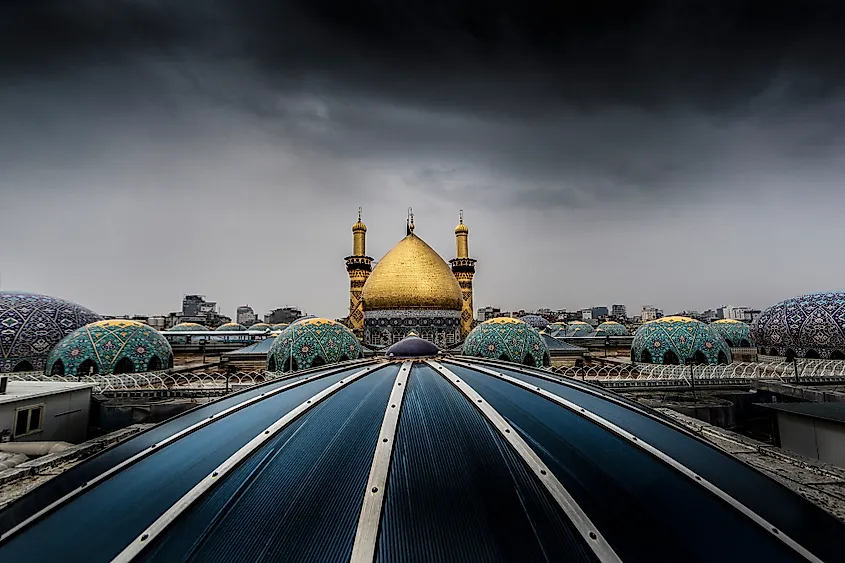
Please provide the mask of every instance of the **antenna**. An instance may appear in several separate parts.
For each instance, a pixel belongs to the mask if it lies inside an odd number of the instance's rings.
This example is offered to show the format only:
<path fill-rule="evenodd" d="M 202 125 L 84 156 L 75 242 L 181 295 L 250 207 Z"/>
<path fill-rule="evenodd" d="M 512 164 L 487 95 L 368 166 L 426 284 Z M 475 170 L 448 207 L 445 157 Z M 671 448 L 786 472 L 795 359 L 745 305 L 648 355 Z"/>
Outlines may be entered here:
<path fill-rule="evenodd" d="M 361 222 L 362 212 L 362 207 L 359 206 L 358 209 L 358 222 Z"/>
<path fill-rule="evenodd" d="M 459 212 L 459 223 L 462 224 L 463 224 L 463 212 L 462 208 Z"/>

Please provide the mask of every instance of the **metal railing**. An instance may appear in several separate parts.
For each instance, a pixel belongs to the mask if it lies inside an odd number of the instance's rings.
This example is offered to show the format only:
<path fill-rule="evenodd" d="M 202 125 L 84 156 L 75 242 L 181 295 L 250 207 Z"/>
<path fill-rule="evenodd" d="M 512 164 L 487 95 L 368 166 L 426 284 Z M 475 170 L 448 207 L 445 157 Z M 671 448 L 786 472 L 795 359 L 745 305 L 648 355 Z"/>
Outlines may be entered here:
<path fill-rule="evenodd" d="M 71 376 L 47 375 L 42 372 L 20 372 L 7 374 L 10 382 L 17 381 L 40 381 L 84 383 L 93 384 L 93 393 L 101 393 L 109 391 L 174 389 L 187 390 L 205 390 L 226 389 L 234 386 L 253 385 L 279 378 L 288 374 L 261 371 L 247 372 L 240 372 L 232 374 L 220 373 L 201 373 L 169 374 L 163 371 L 116 375 Z"/>

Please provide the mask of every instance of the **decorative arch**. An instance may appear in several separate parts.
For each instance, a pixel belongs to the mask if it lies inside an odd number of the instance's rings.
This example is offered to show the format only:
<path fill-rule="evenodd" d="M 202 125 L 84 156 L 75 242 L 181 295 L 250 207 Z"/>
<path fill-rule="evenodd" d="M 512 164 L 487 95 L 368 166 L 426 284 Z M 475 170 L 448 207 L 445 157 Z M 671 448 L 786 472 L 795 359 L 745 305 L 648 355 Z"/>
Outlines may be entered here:
<path fill-rule="evenodd" d="M 725 338 L 725 340 L 728 346 L 730 347 L 734 347 L 734 344 L 732 340 L 728 338 Z"/>
<path fill-rule="evenodd" d="M 77 370 L 77 376 L 86 376 L 90 374 L 95 375 L 99 373 L 99 368 L 97 364 L 92 359 L 88 358 L 82 362 L 79 366 Z"/>
<path fill-rule="evenodd" d="M 643 363 L 653 363 L 653 359 L 650 351 L 648 350 L 644 350 L 641 355 L 640 361 Z"/>
<path fill-rule="evenodd" d="M 723 365 L 728 363 L 728 361 L 727 357 L 724 353 L 724 352 L 720 350 L 718 354 L 718 364 Z"/>
<path fill-rule="evenodd" d="M 27 360 L 23 360 L 14 366 L 12 372 L 21 372 L 34 371 L 35 369 L 31 362 Z"/>
<path fill-rule="evenodd" d="M 311 367 L 319 367 L 325 365 L 326 363 L 323 357 L 319 355 L 318 355 L 316 356 L 315 356 L 311 363 Z"/>
<path fill-rule="evenodd" d="M 693 362 L 696 364 L 707 364 L 707 358 L 705 354 L 701 350 L 697 350 L 693 357 Z M 722 351 L 720 351 L 720 354 L 724 355 Z"/>
<path fill-rule="evenodd" d="M 523 365 L 534 367 L 536 364 L 533 357 L 530 353 L 526 353 L 523 359 Z"/>
<path fill-rule="evenodd" d="M 50 375 L 55 375 L 61 376 L 65 375 L 65 367 L 63 362 L 59 359 L 54 362 L 52 366 Z"/>
<path fill-rule="evenodd" d="M 676 353 L 671 350 L 667 350 L 663 356 L 663 365 L 680 365 L 679 359 Z"/>
<path fill-rule="evenodd" d="M 268 361 L 268 371 L 275 372 L 277 371 L 277 366 L 275 357 L 271 354 Z"/>
<path fill-rule="evenodd" d="M 150 359 L 147 366 L 147 371 L 157 371 L 162 369 L 162 363 L 160 359 L 157 355 L 153 355 Z"/>
<path fill-rule="evenodd" d="M 747 348 L 748 348 L 752 347 L 750 341 L 746 339 L 742 339 L 740 342 L 740 347 Z"/>
<path fill-rule="evenodd" d="M 543 359 L 543 366 L 546 367 L 550 367 L 551 365 L 551 358 L 549 353 L 548 352 L 544 354 Z"/>
<path fill-rule="evenodd" d="M 821 357 L 819 353 L 815 350 L 811 349 L 806 352 L 804 357 L 807 359 L 820 359 Z"/>
<path fill-rule="evenodd" d="M 113 371 L 114 374 L 122 374 L 131 373 L 135 372 L 135 367 L 133 362 L 129 358 L 124 356 L 115 364 Z"/>
<path fill-rule="evenodd" d="M 499 357 L 498 359 L 501 361 L 510 362 L 511 360 L 507 353 L 502 353 Z"/>
<path fill-rule="evenodd" d="M 792 361 L 796 356 L 796 352 L 792 349 L 790 348 L 786 350 L 785 356 L 787 361 Z"/>
<path fill-rule="evenodd" d="M 845 352 L 844 352 L 840 350 L 835 350 L 830 354 L 830 359 L 837 360 L 845 360 Z"/>

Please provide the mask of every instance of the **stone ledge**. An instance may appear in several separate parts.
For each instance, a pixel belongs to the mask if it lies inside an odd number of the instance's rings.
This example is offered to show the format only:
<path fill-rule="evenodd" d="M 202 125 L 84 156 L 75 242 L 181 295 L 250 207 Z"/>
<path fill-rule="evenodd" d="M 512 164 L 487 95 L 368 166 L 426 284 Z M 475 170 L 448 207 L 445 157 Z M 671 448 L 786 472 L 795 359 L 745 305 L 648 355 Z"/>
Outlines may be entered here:
<path fill-rule="evenodd" d="M 768 444 L 762 443 L 730 431 L 684 415 L 667 408 L 659 408 L 658 411 L 709 443 L 769 476 L 825 510 L 845 523 L 845 469 L 808 459 Z"/>

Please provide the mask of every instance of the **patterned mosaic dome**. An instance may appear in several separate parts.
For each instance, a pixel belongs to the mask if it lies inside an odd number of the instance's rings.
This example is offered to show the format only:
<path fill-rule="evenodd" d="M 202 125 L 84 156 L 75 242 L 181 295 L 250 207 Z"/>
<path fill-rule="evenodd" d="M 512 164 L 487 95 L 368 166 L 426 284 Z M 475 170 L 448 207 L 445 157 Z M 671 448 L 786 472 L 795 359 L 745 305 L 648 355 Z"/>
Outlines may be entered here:
<path fill-rule="evenodd" d="M 518 318 L 522 321 L 539 330 L 546 329 L 550 324 L 548 320 L 541 316 L 531 314 Z"/>
<path fill-rule="evenodd" d="M 129 320 L 105 320 L 92 323 L 78 329 L 63 339 L 50 353 L 47 359 L 47 373 L 53 375 L 88 375 L 92 370 L 94 374 L 106 375 L 128 373 L 140 373 L 170 368 L 173 364 L 173 354 L 170 344 L 157 330 L 138 322 Z"/>
<path fill-rule="evenodd" d="M 717 332 L 724 338 L 729 347 L 743 348 L 754 347 L 754 340 L 751 334 L 750 326 L 746 323 L 732 319 L 722 319 L 711 323 L 711 329 Z"/>
<path fill-rule="evenodd" d="M 190 322 L 183 322 L 185 323 L 180 323 L 168 330 L 171 331 L 176 332 L 193 331 L 206 331 L 209 329 L 201 324 Z"/>
<path fill-rule="evenodd" d="M 721 335 L 702 322 L 690 318 L 678 316 L 669 316 L 645 323 L 636 331 L 631 348 L 631 358 L 633 362 L 677 365 L 684 364 L 687 358 L 692 358 L 699 363 L 716 364 L 729 363 L 731 359 L 731 351 Z"/>
<path fill-rule="evenodd" d="M 221 325 L 216 328 L 215 331 L 245 331 L 246 327 L 238 323 L 234 322 L 229 322 Z"/>
<path fill-rule="evenodd" d="M 272 330 L 283 330 L 289 326 L 289 323 L 278 323 L 272 325 Z"/>
<path fill-rule="evenodd" d="M 501 317 L 488 320 L 480 324 L 469 333 L 463 345 L 463 355 L 504 360 L 539 367 L 550 364 L 550 357 L 547 345 L 536 329 L 521 320 L 507 317 Z"/>
<path fill-rule="evenodd" d="M 757 345 L 769 355 L 815 358 L 845 359 L 845 292 L 830 292 L 804 295 L 783 301 L 765 310 L 751 326 L 751 333 Z"/>
<path fill-rule="evenodd" d="M 566 331 L 569 326 L 564 322 L 556 322 L 548 325 L 546 332 L 550 335 L 556 337 L 561 337 L 566 335 Z"/>
<path fill-rule="evenodd" d="M 0 295 L 0 372 L 43 370 L 50 350 L 67 335 L 82 326 L 102 319 L 99 315 L 84 307 L 61 299 L 33 293 L 2 291 Z"/>
<path fill-rule="evenodd" d="M 254 331 L 261 331 L 272 330 L 272 326 L 270 324 L 266 323 L 256 323 L 247 328 L 247 330 Z"/>
<path fill-rule="evenodd" d="M 590 336 L 594 334 L 595 330 L 590 324 L 582 321 L 572 321 L 567 325 L 566 336 L 569 337 Z"/>
<path fill-rule="evenodd" d="M 276 338 L 268 355 L 267 370 L 271 372 L 297 370 L 361 358 L 363 354 L 359 341 L 347 327 L 335 321 L 322 318 L 312 318 L 296 322 L 285 329 Z M 291 363 L 291 352 L 293 352 L 293 360 Z"/>
<path fill-rule="evenodd" d="M 602 323 L 596 328 L 595 335 L 598 336 L 628 336 L 629 334 L 627 328 L 620 323 L 613 321 L 607 321 Z"/>

